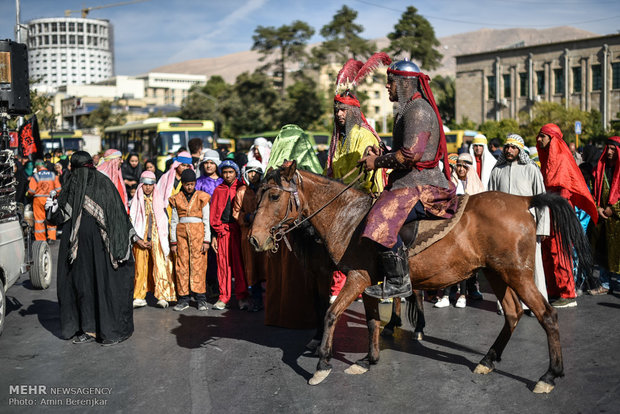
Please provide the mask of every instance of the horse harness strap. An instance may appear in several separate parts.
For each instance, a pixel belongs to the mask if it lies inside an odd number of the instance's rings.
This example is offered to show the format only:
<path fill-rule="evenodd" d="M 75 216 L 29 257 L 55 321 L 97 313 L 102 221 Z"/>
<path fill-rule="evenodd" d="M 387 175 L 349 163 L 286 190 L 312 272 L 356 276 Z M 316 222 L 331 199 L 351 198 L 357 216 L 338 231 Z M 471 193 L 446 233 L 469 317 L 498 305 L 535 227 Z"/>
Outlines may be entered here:
<path fill-rule="evenodd" d="M 303 224 L 319 213 L 355 184 L 366 172 L 362 170 L 353 181 L 331 199 L 309 216 L 299 220 L 301 216 L 295 219 L 289 216 L 293 208 L 293 199 L 295 207 L 298 211 L 301 206 L 297 185 L 301 183 L 301 176 L 297 171 L 292 181 L 291 179 L 292 188 L 286 188 L 282 186 L 268 186 L 265 188 L 271 188 L 287 192 L 291 194 L 285 215 L 280 222 L 271 228 L 270 232 L 275 242 L 275 246 L 272 250 L 273 253 L 276 253 L 279 247 L 278 242 L 283 239 L 289 251 L 293 250 L 286 236 L 286 234 L 298 228 Z M 286 228 L 290 221 L 294 224 Z M 299 183 L 294 179 L 297 178 Z"/>

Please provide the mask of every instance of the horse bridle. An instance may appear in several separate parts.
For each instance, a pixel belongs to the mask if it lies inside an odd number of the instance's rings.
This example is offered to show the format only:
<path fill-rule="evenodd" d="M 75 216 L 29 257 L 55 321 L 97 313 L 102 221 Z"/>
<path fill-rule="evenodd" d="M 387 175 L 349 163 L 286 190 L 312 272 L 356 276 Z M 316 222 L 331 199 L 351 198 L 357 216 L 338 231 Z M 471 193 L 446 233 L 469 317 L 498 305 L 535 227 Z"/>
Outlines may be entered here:
<path fill-rule="evenodd" d="M 360 168 L 360 172 L 354 180 L 336 195 L 313 213 L 307 217 L 303 218 L 300 213 L 296 219 L 288 216 L 293 211 L 293 205 L 298 212 L 302 211 L 301 206 L 298 189 L 298 185 L 302 185 L 302 178 L 299 172 L 296 170 L 293 179 L 289 181 L 290 188 L 286 188 L 282 186 L 270 185 L 263 187 L 263 193 L 259 198 L 259 205 L 262 200 L 265 191 L 269 189 L 273 189 L 290 193 L 285 215 L 279 222 L 270 229 L 270 234 L 274 241 L 274 246 L 270 251 L 275 254 L 279 248 L 279 243 L 283 238 L 289 251 L 293 250 L 286 236 L 286 234 L 298 228 L 328 206 L 346 191 L 356 184 L 357 180 L 367 173 Z"/>

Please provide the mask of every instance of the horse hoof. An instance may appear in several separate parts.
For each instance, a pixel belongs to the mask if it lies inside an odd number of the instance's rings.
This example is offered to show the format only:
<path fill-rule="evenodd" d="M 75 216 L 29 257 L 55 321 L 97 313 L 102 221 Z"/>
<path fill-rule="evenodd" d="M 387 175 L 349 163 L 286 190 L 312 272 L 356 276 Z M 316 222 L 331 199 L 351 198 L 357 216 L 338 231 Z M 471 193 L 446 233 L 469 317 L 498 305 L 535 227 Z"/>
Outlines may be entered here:
<path fill-rule="evenodd" d="M 353 364 L 344 371 L 347 374 L 353 375 L 357 375 L 366 373 L 369 369 L 361 366 L 357 364 Z"/>
<path fill-rule="evenodd" d="M 485 375 L 490 373 L 493 369 L 481 364 L 478 364 L 473 373 Z"/>
<path fill-rule="evenodd" d="M 305 348 L 310 351 L 315 352 L 320 344 L 321 342 L 320 340 L 316 339 L 312 339 L 309 343 L 305 345 Z"/>
<path fill-rule="evenodd" d="M 308 381 L 309 386 L 310 385 L 317 385 L 321 383 L 330 373 L 331 369 L 327 370 L 320 370 L 316 371 L 312 378 Z"/>
<path fill-rule="evenodd" d="M 414 332 L 413 335 L 413 339 L 417 341 L 419 341 L 423 340 L 423 333 L 421 332 Z"/>
<path fill-rule="evenodd" d="M 534 393 L 550 393 L 554 388 L 554 386 L 545 382 L 539 380 L 533 390 Z"/>

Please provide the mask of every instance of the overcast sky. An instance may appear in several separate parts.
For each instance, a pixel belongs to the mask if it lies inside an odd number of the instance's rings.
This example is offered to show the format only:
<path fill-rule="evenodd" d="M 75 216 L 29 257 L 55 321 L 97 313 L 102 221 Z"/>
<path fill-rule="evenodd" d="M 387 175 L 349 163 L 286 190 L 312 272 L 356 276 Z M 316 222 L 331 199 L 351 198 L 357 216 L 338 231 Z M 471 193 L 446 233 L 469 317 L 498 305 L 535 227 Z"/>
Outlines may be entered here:
<path fill-rule="evenodd" d="M 116 67 L 116 73 L 120 75 L 136 75 L 166 64 L 206 57 L 214 57 L 251 49 L 254 29 L 259 25 L 277 27 L 299 19 L 308 23 L 318 32 L 310 42 L 321 42 L 320 30 L 344 4 L 358 11 L 358 23 L 363 25 L 365 38 L 375 38 L 387 35 L 408 5 L 413 5 L 430 21 L 439 37 L 486 28 L 546 28 L 563 25 L 568 25 L 603 35 L 617 33 L 620 29 L 620 0 L 475 0 L 431 0 L 412 2 L 389 0 L 149 0 L 144 2 L 100 9 L 91 11 L 88 18 L 110 19 L 114 27 Z M 117 3 L 122 0 L 21 0 L 21 22 L 25 23 L 35 18 L 64 16 L 64 11 Z M 0 39 L 14 39 L 14 28 L 16 20 L 16 0 L 0 0 Z M 79 12 L 71 15 L 79 17 Z"/>

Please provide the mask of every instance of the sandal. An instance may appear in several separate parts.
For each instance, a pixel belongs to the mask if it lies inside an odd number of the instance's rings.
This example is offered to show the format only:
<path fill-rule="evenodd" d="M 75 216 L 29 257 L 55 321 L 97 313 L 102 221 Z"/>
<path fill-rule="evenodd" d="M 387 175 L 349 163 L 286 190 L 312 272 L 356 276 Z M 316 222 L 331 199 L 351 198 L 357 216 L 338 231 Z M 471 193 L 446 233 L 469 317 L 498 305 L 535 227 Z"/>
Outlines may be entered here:
<path fill-rule="evenodd" d="M 80 344 L 94 342 L 95 338 L 92 336 L 85 333 L 81 333 L 83 334 L 76 335 L 72 342 L 74 344 Z"/>
<path fill-rule="evenodd" d="M 610 291 L 602 286 L 596 287 L 598 288 L 588 290 L 587 293 L 590 295 L 601 295 L 606 294 Z"/>

